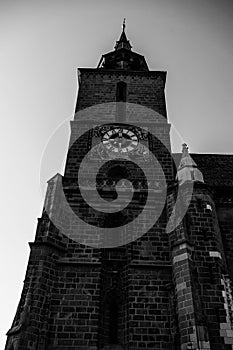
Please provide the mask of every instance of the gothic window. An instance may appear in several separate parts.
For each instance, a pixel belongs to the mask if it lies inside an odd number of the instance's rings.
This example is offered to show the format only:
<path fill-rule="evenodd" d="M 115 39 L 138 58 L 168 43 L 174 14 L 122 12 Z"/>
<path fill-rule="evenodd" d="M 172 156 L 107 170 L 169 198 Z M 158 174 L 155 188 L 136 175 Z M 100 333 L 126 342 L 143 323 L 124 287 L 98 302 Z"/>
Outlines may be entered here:
<path fill-rule="evenodd" d="M 100 350 L 108 350 L 118 348 L 116 345 L 119 344 L 119 328 L 120 324 L 119 323 L 120 319 L 119 318 L 120 314 L 119 309 L 120 305 L 119 304 L 120 302 L 115 288 L 114 288 L 107 291 L 104 297 L 102 308 L 102 314 L 100 326 Z"/>
<path fill-rule="evenodd" d="M 118 82 L 117 84 L 116 97 L 116 101 L 119 102 L 126 102 L 127 86 L 128 85 L 124 82 Z"/>
<path fill-rule="evenodd" d="M 111 301 L 109 308 L 109 343 L 112 344 L 117 344 L 118 342 L 118 307 L 117 302 L 115 298 L 114 297 Z"/>

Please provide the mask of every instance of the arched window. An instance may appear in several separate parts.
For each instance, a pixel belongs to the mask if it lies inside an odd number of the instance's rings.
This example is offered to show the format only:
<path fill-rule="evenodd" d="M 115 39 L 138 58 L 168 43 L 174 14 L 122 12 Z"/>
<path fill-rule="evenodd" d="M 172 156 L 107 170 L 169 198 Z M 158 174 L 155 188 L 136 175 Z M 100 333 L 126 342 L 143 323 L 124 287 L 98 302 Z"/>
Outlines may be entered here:
<path fill-rule="evenodd" d="M 119 82 L 117 83 L 116 96 L 116 101 L 119 102 L 126 102 L 127 94 L 127 84 L 124 82 Z"/>

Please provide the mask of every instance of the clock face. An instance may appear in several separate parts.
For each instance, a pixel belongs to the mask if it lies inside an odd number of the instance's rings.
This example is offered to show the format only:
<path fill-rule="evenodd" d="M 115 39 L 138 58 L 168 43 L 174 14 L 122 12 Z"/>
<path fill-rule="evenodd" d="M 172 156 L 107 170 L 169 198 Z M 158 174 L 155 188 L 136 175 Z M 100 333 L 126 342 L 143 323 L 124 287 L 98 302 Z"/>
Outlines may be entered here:
<path fill-rule="evenodd" d="M 114 128 L 105 133 L 103 137 L 102 142 L 107 149 L 108 150 L 112 152 L 119 153 L 127 153 L 133 151 L 138 145 L 138 139 L 136 135 L 131 131 L 123 128 Z"/>

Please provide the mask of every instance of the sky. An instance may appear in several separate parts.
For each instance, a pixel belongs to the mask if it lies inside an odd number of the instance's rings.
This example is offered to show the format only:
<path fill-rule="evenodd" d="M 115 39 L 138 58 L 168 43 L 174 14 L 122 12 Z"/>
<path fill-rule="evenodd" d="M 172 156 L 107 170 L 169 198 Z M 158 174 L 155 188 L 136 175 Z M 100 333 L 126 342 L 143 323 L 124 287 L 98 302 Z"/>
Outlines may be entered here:
<path fill-rule="evenodd" d="M 14 317 L 21 293 L 29 255 L 29 242 L 34 240 L 37 222 L 37 218 L 41 215 L 46 181 L 58 172 L 62 172 L 69 136 L 69 121 L 73 118 L 78 86 L 77 79 L 77 67 L 96 67 L 102 54 L 111 51 L 120 35 L 123 18 L 126 17 L 126 32 L 134 51 L 144 55 L 151 70 L 167 71 L 166 96 L 169 121 L 172 125 L 172 147 L 174 152 L 180 152 L 182 142 L 186 141 L 192 153 L 233 153 L 232 127 L 233 123 L 233 3 L 229 0 L 98 0 L 45 0 L 0 0 L 0 79 L 1 171 L 1 212 L 2 216 L 0 241 L 2 252 L 0 256 L 0 274 L 1 278 L 0 301 L 0 348 L 3 349 L 6 339 L 5 334 L 10 327 Z"/>

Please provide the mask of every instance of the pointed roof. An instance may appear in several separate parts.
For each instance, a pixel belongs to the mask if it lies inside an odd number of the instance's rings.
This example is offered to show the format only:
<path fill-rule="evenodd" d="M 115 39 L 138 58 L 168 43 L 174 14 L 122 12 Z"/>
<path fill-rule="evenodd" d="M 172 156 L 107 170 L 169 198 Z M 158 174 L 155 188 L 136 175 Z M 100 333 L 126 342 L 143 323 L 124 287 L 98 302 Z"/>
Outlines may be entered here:
<path fill-rule="evenodd" d="M 204 182 L 203 176 L 201 171 L 198 168 L 196 163 L 192 158 L 189 153 L 188 147 L 186 143 L 185 142 L 182 146 L 182 154 L 179 166 L 177 170 L 177 178 L 180 184 L 182 184 L 187 181 L 198 182 Z"/>
<path fill-rule="evenodd" d="M 190 155 L 195 162 L 202 173 L 205 181 L 208 185 L 212 186 L 221 187 L 229 187 L 233 188 L 233 179 L 232 175 L 233 171 L 233 154 L 203 154 L 191 153 Z M 172 155 L 174 159 L 177 166 L 179 165 L 181 158 L 181 153 L 173 153 Z"/>
<path fill-rule="evenodd" d="M 197 165 L 190 155 L 188 147 L 186 143 L 182 144 L 182 154 L 181 159 L 178 170 L 180 170 L 184 168 L 185 167 L 189 167 L 194 168 L 192 167 L 197 167 Z"/>
<path fill-rule="evenodd" d="M 132 47 L 129 42 L 125 33 L 125 18 L 123 22 L 122 32 L 120 38 L 116 43 L 115 50 L 112 51 L 103 55 L 102 56 L 98 64 L 97 68 L 105 69 L 110 70 L 116 70 L 147 71 L 149 70 L 144 56 L 132 51 L 131 49 Z"/>
<path fill-rule="evenodd" d="M 132 46 L 130 45 L 129 41 L 126 36 L 125 31 L 125 26 L 126 28 L 125 21 L 125 17 L 124 19 L 122 28 L 122 32 L 120 38 L 116 43 L 115 48 L 114 46 L 115 50 L 120 50 L 118 49 L 124 48 L 128 50 L 131 50 Z"/>

